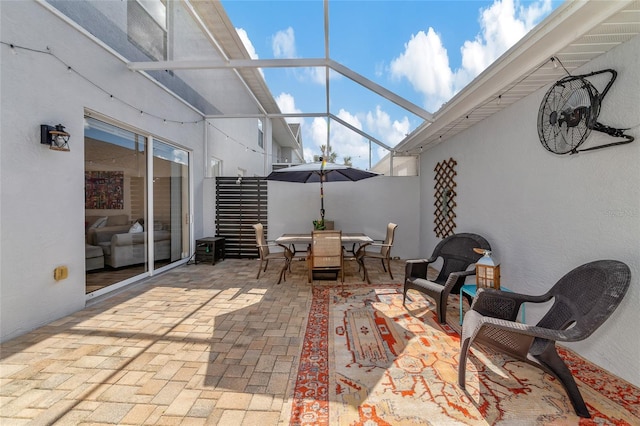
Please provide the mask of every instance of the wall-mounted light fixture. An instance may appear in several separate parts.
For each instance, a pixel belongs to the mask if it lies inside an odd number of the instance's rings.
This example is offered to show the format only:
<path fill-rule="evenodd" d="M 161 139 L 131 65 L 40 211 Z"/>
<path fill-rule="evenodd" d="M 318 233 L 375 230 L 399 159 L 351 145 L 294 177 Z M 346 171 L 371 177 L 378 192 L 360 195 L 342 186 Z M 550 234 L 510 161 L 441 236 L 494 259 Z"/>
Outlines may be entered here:
<path fill-rule="evenodd" d="M 70 138 L 70 134 L 64 130 L 65 128 L 63 125 L 59 124 L 55 126 L 43 125 L 39 127 L 41 127 L 41 144 L 45 144 L 50 146 L 50 149 L 60 151 L 70 151 L 69 147 L 68 142 Z"/>

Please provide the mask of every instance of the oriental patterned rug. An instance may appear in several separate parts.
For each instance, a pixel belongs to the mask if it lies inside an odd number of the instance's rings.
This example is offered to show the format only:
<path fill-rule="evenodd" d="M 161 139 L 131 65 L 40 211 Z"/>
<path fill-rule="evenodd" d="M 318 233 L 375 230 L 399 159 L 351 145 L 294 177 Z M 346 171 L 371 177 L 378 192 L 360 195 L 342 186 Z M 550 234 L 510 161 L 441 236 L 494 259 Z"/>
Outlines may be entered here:
<path fill-rule="evenodd" d="M 457 386 L 457 374 L 460 345 L 457 302 L 449 301 L 448 325 L 442 326 L 436 320 L 433 304 L 416 293 L 410 293 L 406 308 L 402 306 L 401 285 L 315 286 L 294 393 L 290 425 L 481 425 L 616 424 L 640 424 L 640 390 L 581 358 L 571 351 L 563 349 L 561 354 L 573 372 L 593 419 L 581 419 L 576 416 L 563 388 L 556 379 L 536 368 L 485 348 L 472 347 L 467 366 L 467 394 Z"/>

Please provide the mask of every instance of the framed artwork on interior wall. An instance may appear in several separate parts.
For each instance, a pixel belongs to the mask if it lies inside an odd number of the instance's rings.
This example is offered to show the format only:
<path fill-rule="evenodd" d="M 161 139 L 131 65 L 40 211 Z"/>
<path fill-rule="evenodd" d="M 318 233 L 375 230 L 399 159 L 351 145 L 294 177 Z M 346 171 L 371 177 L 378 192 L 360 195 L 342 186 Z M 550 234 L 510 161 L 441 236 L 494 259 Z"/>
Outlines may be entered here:
<path fill-rule="evenodd" d="M 444 238 L 453 234 L 456 226 L 455 219 L 456 215 L 454 210 L 456 206 L 455 198 L 457 194 L 455 191 L 456 183 L 454 179 L 457 173 L 455 170 L 457 163 L 452 157 L 437 164 L 434 170 L 435 174 L 434 199 L 434 222 L 435 226 L 434 231 L 438 238 Z"/>
<path fill-rule="evenodd" d="M 124 209 L 124 193 L 123 189 L 124 181 L 124 171 L 85 171 L 85 209 Z"/>

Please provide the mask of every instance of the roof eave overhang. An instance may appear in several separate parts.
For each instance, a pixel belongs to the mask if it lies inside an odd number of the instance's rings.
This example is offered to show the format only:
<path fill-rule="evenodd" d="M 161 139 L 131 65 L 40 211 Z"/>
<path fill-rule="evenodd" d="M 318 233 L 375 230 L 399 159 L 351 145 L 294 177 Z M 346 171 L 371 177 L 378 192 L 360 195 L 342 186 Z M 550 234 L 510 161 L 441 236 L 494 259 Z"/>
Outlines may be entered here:
<path fill-rule="evenodd" d="M 615 1 L 568 1 L 560 6 L 540 24 L 524 37 L 438 110 L 434 113 L 432 122 L 424 122 L 395 147 L 397 152 L 405 152 L 417 149 L 426 149 L 441 143 L 453 135 L 438 135 L 452 122 L 466 116 L 473 110 L 494 97 L 508 87 L 549 60 L 561 49 L 587 32 L 607 18 L 629 5 L 633 0 Z"/>

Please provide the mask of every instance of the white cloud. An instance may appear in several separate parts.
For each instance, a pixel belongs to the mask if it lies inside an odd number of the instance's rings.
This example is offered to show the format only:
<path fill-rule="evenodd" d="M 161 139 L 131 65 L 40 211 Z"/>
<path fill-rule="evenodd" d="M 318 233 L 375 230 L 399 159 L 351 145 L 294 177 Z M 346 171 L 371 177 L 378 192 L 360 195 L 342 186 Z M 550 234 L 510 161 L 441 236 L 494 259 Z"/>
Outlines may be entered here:
<path fill-rule="evenodd" d="M 304 155 L 305 161 L 313 161 L 313 155 L 321 155 L 320 145 L 326 145 L 327 139 L 327 122 L 325 118 L 317 117 L 313 119 L 310 127 L 302 126 L 303 135 Z"/>
<path fill-rule="evenodd" d="M 272 42 L 272 47 L 273 53 L 275 58 L 296 58 L 296 53 L 295 34 L 292 27 L 288 27 L 286 30 L 282 30 L 277 32 L 273 37 Z"/>
<path fill-rule="evenodd" d="M 471 75 L 477 75 L 485 69 L 499 56 L 526 34 L 527 29 L 523 20 L 517 17 L 513 0 L 495 1 L 491 6 L 481 12 L 481 32 L 474 41 L 466 41 L 461 49 L 462 59 L 462 67 Z M 520 11 L 525 10 L 520 7 Z"/>
<path fill-rule="evenodd" d="M 425 96 L 425 109 L 435 111 L 527 33 L 537 22 L 551 10 L 551 0 L 539 0 L 522 6 L 519 0 L 495 0 L 491 6 L 485 9 L 481 9 L 480 18 L 481 31 L 473 41 L 466 41 L 460 50 L 462 57 L 462 66 L 455 71 L 450 69 L 448 53 L 444 47 L 440 36 L 430 27 L 426 33 L 420 31 L 405 45 L 405 51 L 391 62 L 390 70 L 393 78 L 406 78 L 414 88 Z"/>
<path fill-rule="evenodd" d="M 300 76 L 300 80 L 304 81 L 309 80 L 314 83 L 321 85 L 325 85 L 326 79 L 326 67 L 313 67 L 309 68 L 305 68 L 304 73 Z M 335 71 L 330 70 L 329 78 L 334 78 L 336 75 Z"/>
<path fill-rule="evenodd" d="M 250 58 L 254 59 L 258 59 L 259 58 L 253 45 L 249 38 L 249 37 L 246 31 L 242 28 L 236 28 L 236 31 L 242 42 L 245 48 L 248 52 L 250 56 Z"/>
<path fill-rule="evenodd" d="M 275 98 L 276 103 L 281 111 L 286 114 L 298 114 L 303 112 L 295 106 L 295 98 L 291 94 L 283 92 Z M 301 123 L 303 120 L 301 116 L 296 118 L 288 118 L 285 120 L 289 123 Z"/>
<path fill-rule="evenodd" d="M 333 152 L 338 154 L 336 162 L 341 163 L 343 158 L 348 156 L 353 160 L 365 158 L 368 159 L 368 144 L 366 138 L 337 122 L 332 120 L 331 125 L 331 144 Z M 337 115 L 340 119 L 359 130 L 363 130 L 363 125 L 358 117 L 341 108 Z"/>
<path fill-rule="evenodd" d="M 520 6 L 520 16 L 524 19 L 525 27 L 530 29 L 534 27 L 539 21 L 551 11 L 552 7 L 551 0 L 543 0 L 532 4 L 527 8 Z"/>
<path fill-rule="evenodd" d="M 377 106 L 375 112 L 367 112 L 366 117 L 367 133 L 379 135 L 379 140 L 389 146 L 395 146 L 410 132 L 410 125 L 408 117 L 405 115 L 401 121 L 396 120 L 392 121 L 390 115 L 382 110 L 380 106 Z"/>
<path fill-rule="evenodd" d="M 407 78 L 411 84 L 417 91 L 426 95 L 426 108 L 432 110 L 438 106 L 442 99 L 449 99 L 452 94 L 452 72 L 449 66 L 448 54 L 442 43 L 440 36 L 430 27 L 426 34 L 422 31 L 412 36 L 411 40 L 405 44 L 405 52 L 391 62 L 391 70 L 393 78 Z"/>
<path fill-rule="evenodd" d="M 382 110 L 381 106 L 376 106 L 376 111 L 354 114 L 341 108 L 337 116 L 342 120 L 348 123 L 355 128 L 360 130 L 391 146 L 395 146 L 398 142 L 402 140 L 409 131 L 410 127 L 409 119 L 405 116 L 400 120 L 392 120 L 389 114 Z M 365 169 L 369 167 L 369 144 L 367 138 L 336 121 L 332 120 L 330 130 L 331 134 L 330 143 L 333 151 L 338 154 L 336 162 L 342 163 L 344 157 L 351 157 L 353 166 Z M 320 147 L 327 144 L 327 120 L 323 117 L 316 117 L 308 127 L 306 121 L 302 121 L 302 127 L 304 151 L 304 157 L 306 161 L 313 161 L 314 155 L 321 155 Z M 389 152 L 384 148 L 379 147 L 373 142 L 372 162 L 374 163 Z"/>
<path fill-rule="evenodd" d="M 296 46 L 295 31 L 291 26 L 286 29 L 278 31 L 272 38 L 272 50 L 275 58 L 282 59 L 297 58 L 297 50 Z M 300 69 L 298 68 L 287 71 L 292 73 L 298 81 L 306 82 L 309 81 L 316 84 L 325 85 L 326 79 L 326 67 L 308 67 Z M 329 78 L 332 79 L 339 78 L 341 75 L 330 69 Z"/>
<path fill-rule="evenodd" d="M 368 159 L 368 146 L 365 139 L 357 133 L 337 122 L 332 120 L 330 124 L 330 144 L 332 151 L 338 154 L 336 162 L 341 164 L 344 157 L 349 156 L 353 159 L 364 158 Z M 327 129 L 328 131 L 327 119 L 323 117 L 318 117 L 313 119 L 311 126 L 307 129 L 303 127 L 304 156 L 306 161 L 313 161 L 314 155 L 320 155 L 322 152 L 320 147 L 327 144 Z M 356 116 L 344 110 L 340 110 L 337 116 L 357 129 L 362 129 L 362 124 Z"/>
<path fill-rule="evenodd" d="M 366 132 L 373 135 L 375 134 L 380 141 L 391 147 L 397 145 L 410 131 L 410 123 L 408 117 L 404 116 L 400 121 L 396 120 L 391 121 L 391 116 L 379 106 L 377 106 L 375 112 L 368 112 L 366 115 Z M 373 154 L 372 163 L 376 163 L 381 158 L 390 153 L 388 149 L 378 145 L 373 145 Z M 368 167 L 368 155 L 366 164 L 360 167 Z"/>
<path fill-rule="evenodd" d="M 251 59 L 260 59 L 246 31 L 242 28 L 236 28 L 236 31 L 241 40 Z M 264 79 L 264 74 L 262 69 L 258 69 L 258 70 Z"/>

